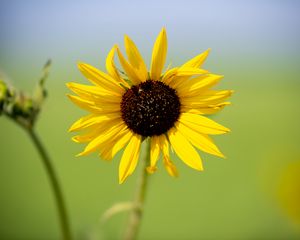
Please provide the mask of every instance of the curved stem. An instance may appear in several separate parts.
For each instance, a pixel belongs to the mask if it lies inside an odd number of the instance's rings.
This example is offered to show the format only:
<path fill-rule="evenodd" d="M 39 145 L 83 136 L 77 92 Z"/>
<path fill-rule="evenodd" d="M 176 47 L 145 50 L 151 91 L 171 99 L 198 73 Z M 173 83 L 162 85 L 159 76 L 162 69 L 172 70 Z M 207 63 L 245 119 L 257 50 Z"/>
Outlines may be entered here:
<path fill-rule="evenodd" d="M 124 236 L 123 240 L 133 240 L 137 238 L 137 236 L 140 226 L 142 218 L 145 198 L 147 186 L 148 172 L 147 174 L 146 168 L 150 161 L 150 139 L 146 139 L 147 143 L 146 153 L 144 158 L 142 162 L 141 171 L 142 171 L 139 177 L 134 202 L 134 206 L 135 206 L 131 211 L 129 217 L 129 219 Z"/>
<path fill-rule="evenodd" d="M 28 133 L 38 152 L 42 160 L 47 174 L 53 191 L 59 216 L 61 228 L 62 239 L 65 240 L 70 240 L 72 239 L 69 225 L 68 217 L 66 209 L 62 192 L 57 176 L 53 167 L 49 156 L 43 145 L 33 129 L 29 129 L 27 128 Z"/>

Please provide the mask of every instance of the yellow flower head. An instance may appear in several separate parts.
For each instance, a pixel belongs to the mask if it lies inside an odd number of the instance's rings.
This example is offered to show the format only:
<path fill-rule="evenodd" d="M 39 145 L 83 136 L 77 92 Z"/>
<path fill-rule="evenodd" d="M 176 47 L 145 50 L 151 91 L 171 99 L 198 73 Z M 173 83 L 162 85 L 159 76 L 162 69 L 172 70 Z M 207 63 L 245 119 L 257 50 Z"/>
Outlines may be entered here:
<path fill-rule="evenodd" d="M 81 63 L 77 64 L 82 74 L 94 85 L 85 85 L 74 83 L 66 84 L 77 96 L 69 95 L 70 99 L 78 106 L 88 111 L 89 115 L 82 117 L 71 126 L 70 131 L 81 131 L 80 135 L 73 137 L 74 141 L 80 143 L 88 143 L 83 152 L 79 154 L 80 156 L 99 151 L 101 158 L 111 160 L 119 150 L 125 148 L 119 167 L 119 182 L 123 183 L 126 178 L 134 172 L 139 158 L 142 141 L 149 136 L 151 142 L 150 165 L 147 169 L 150 174 L 156 170 L 156 164 L 162 154 L 165 168 L 171 176 L 178 176 L 177 170 L 169 155 L 170 148 L 174 150 L 180 159 L 189 166 L 199 171 L 203 169 L 201 159 L 195 147 L 203 151 L 217 156 L 224 157 L 208 135 L 229 133 L 229 129 L 202 115 L 214 114 L 230 103 L 225 101 L 233 92 L 229 90 L 211 90 L 210 88 L 219 82 L 224 76 L 213 74 L 200 68 L 208 55 L 209 49 L 181 66 L 166 70 L 163 74 L 167 52 L 167 41 L 166 30 L 163 28 L 156 40 L 153 49 L 150 71 L 149 73 L 143 59 L 134 43 L 129 37 L 125 35 L 125 47 L 128 60 L 123 55 L 117 46 L 113 47 L 107 56 L 106 63 L 107 74 L 87 64 Z M 121 65 L 125 72 L 124 76 L 115 68 L 114 57 L 116 52 Z"/>

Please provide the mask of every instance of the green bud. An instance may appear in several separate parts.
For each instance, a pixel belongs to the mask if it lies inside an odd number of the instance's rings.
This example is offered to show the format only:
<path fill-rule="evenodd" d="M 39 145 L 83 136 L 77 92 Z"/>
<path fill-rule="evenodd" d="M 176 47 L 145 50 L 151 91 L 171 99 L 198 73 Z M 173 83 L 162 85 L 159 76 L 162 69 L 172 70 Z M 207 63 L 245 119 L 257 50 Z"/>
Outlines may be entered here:
<path fill-rule="evenodd" d="M 6 85 L 5 82 L 0 79 L 0 100 L 4 99 L 7 94 L 8 90 Z"/>
<path fill-rule="evenodd" d="M 2 113 L 3 109 L 6 99 L 7 99 L 8 91 L 7 87 L 4 81 L 0 80 L 0 114 Z"/>
<path fill-rule="evenodd" d="M 4 81 L 0 80 L 0 114 L 4 113 L 3 114 L 16 121 L 27 128 L 32 128 L 34 125 L 39 112 L 40 112 L 44 100 L 45 100 L 47 93 L 44 85 L 47 78 L 49 74 L 49 70 L 52 62 L 48 60 L 43 69 L 42 75 L 37 84 L 35 91 L 31 94 L 25 94 L 21 91 L 12 88 L 8 88 Z"/>
<path fill-rule="evenodd" d="M 50 68 L 51 66 L 51 60 L 49 59 L 44 66 L 42 71 L 42 75 L 40 79 L 39 80 L 34 92 L 33 97 L 33 98 L 37 105 L 42 105 L 43 103 L 43 102 L 47 96 L 47 92 L 45 88 L 45 82 L 48 77 Z"/>
<path fill-rule="evenodd" d="M 16 97 L 12 103 L 12 116 L 16 118 L 16 117 L 20 117 L 28 120 L 33 118 L 34 112 L 35 108 L 34 110 L 33 100 L 29 97 L 25 96 L 22 94 L 17 97 Z"/>

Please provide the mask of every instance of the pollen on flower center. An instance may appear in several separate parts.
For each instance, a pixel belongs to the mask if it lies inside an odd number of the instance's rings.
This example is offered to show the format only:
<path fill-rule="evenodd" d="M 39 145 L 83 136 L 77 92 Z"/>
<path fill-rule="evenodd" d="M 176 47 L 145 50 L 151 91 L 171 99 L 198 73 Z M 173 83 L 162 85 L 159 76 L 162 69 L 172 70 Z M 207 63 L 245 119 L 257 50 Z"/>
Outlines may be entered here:
<path fill-rule="evenodd" d="M 178 120 L 180 113 L 180 101 L 175 90 L 166 85 L 163 82 L 148 80 L 132 87 L 126 91 L 122 98 L 121 105 L 121 111 L 123 120 L 132 131 L 145 137 L 149 136 L 160 135 L 166 132 L 173 127 L 175 122 Z"/>

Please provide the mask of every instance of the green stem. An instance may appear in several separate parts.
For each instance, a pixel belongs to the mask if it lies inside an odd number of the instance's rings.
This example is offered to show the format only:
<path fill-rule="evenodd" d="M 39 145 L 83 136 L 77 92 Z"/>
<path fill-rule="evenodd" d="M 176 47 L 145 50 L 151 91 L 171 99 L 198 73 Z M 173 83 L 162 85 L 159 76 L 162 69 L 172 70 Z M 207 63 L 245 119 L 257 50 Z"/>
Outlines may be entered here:
<path fill-rule="evenodd" d="M 36 134 L 33 129 L 27 128 L 28 133 L 38 152 L 42 160 L 52 188 L 56 202 L 56 204 L 59 216 L 61 228 L 62 239 L 65 240 L 71 240 L 72 238 L 69 225 L 68 217 L 66 209 L 62 192 L 57 176 L 53 167 L 49 156 L 42 143 Z"/>
<path fill-rule="evenodd" d="M 138 232 L 140 227 L 143 214 L 145 197 L 146 194 L 148 174 L 146 170 L 146 168 L 148 165 L 150 161 L 150 139 L 146 139 L 147 143 L 146 154 L 142 162 L 141 171 L 142 171 L 139 177 L 134 202 L 134 206 L 135 206 L 131 211 L 129 216 L 129 220 L 126 228 L 123 240 L 135 240 L 137 237 Z"/>

